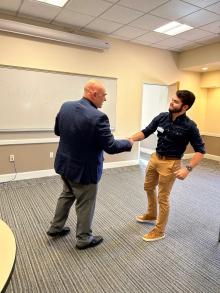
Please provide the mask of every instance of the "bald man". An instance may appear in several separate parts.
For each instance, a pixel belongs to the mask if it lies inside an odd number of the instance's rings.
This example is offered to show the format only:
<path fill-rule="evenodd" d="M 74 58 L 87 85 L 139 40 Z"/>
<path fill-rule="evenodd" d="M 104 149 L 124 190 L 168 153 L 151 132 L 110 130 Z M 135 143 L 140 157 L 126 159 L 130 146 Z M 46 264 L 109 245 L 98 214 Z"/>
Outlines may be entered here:
<path fill-rule="evenodd" d="M 99 81 L 91 80 L 86 83 L 84 90 L 84 95 L 82 99 L 78 101 L 65 102 L 57 115 L 55 125 L 55 134 L 61 137 L 55 160 L 55 171 L 62 176 L 63 184 L 63 190 L 58 200 L 56 208 L 55 215 L 47 234 L 52 237 L 66 236 L 70 231 L 70 227 L 64 227 L 72 204 L 76 202 L 75 206 L 77 218 L 76 237 L 77 238 L 76 245 L 76 249 L 85 249 L 99 245 L 104 239 L 100 236 L 93 236 L 91 227 L 95 208 L 97 189 L 97 185 L 101 177 L 103 168 L 103 151 L 113 154 L 132 150 L 133 139 L 115 140 L 110 130 L 109 120 L 106 114 L 98 110 L 106 100 L 106 91 L 104 85 Z"/>

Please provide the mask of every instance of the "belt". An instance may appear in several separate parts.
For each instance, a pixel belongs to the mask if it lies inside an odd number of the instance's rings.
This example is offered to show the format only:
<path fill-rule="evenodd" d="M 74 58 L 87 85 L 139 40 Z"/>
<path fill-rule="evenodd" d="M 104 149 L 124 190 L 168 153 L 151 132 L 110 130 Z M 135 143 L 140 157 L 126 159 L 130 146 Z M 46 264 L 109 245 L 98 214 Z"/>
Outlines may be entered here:
<path fill-rule="evenodd" d="M 171 156 L 159 155 L 161 154 L 157 153 L 156 154 L 156 155 L 159 159 L 164 160 L 179 160 L 182 158 Z"/>

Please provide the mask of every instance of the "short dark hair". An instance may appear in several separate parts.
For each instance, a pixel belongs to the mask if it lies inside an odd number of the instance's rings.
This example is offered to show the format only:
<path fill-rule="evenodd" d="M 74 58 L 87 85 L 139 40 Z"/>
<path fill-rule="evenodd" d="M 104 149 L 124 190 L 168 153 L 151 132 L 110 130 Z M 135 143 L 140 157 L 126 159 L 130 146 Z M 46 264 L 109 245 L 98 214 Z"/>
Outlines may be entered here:
<path fill-rule="evenodd" d="M 176 96 L 182 101 L 183 105 L 188 105 L 188 109 L 190 109 L 193 104 L 195 100 L 195 96 L 191 91 L 185 90 L 179 90 L 176 92 Z"/>

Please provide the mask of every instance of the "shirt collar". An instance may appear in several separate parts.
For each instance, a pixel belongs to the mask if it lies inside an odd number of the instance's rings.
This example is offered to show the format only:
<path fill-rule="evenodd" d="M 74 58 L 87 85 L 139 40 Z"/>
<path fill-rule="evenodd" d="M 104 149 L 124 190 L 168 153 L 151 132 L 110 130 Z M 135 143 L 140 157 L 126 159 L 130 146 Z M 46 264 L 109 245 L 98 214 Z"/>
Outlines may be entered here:
<path fill-rule="evenodd" d="M 174 121 L 177 121 L 182 120 L 186 118 L 186 113 L 184 113 L 182 114 L 175 119 Z M 172 115 L 169 111 L 169 117 L 172 122 Z"/>
<path fill-rule="evenodd" d="M 83 97 L 82 100 L 88 103 L 92 106 L 97 109 L 97 108 L 94 103 L 85 97 Z"/>

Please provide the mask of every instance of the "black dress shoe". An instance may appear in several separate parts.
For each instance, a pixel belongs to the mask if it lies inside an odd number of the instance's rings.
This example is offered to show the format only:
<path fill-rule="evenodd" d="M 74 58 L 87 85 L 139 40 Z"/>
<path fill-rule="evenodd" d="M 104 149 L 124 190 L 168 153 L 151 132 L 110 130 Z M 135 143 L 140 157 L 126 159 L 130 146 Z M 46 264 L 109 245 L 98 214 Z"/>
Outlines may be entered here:
<path fill-rule="evenodd" d="M 68 227 L 64 227 L 61 231 L 55 232 L 50 232 L 48 231 L 46 232 L 48 236 L 55 237 L 60 237 L 65 236 L 70 233 L 70 228 Z"/>
<path fill-rule="evenodd" d="M 91 242 L 88 244 L 84 246 L 77 246 L 76 244 L 76 248 L 80 250 L 86 249 L 89 248 L 94 247 L 102 243 L 103 241 L 103 237 L 101 236 L 94 236 Z"/>

